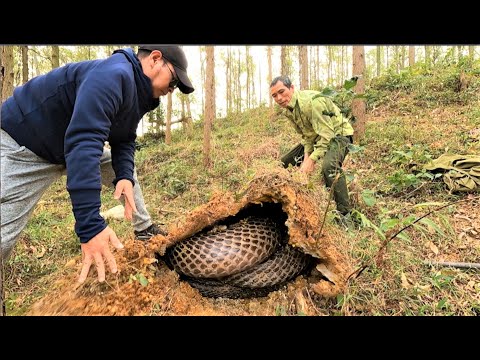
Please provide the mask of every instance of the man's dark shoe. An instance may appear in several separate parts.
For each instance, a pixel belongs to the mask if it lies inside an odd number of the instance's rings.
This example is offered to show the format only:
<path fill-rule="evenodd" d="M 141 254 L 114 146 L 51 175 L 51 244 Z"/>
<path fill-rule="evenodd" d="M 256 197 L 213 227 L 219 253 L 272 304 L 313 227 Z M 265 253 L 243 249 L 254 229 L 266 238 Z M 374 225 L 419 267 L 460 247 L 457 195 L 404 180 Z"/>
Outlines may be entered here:
<path fill-rule="evenodd" d="M 156 235 L 161 235 L 166 236 L 168 232 L 166 232 L 156 225 L 152 224 L 151 226 L 144 230 L 140 231 L 134 231 L 135 236 L 137 240 L 147 241 L 152 237 Z"/>

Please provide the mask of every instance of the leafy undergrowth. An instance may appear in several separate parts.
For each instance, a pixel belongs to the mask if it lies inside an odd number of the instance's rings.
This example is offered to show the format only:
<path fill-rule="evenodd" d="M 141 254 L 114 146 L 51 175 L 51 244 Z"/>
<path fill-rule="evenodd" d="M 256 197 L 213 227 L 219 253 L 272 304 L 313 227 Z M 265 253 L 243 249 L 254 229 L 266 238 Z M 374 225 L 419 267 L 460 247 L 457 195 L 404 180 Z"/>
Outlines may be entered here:
<path fill-rule="evenodd" d="M 154 306 L 124 313 L 135 315 L 383 315 L 480 315 L 480 271 L 441 267 L 430 263 L 444 261 L 477 262 L 480 257 L 480 201 L 477 193 L 450 194 L 441 179 L 422 171 L 422 165 L 444 153 L 465 154 L 480 154 L 480 106 L 478 95 L 459 102 L 446 101 L 437 94 L 434 101 L 423 100 L 419 102 L 418 95 L 390 89 L 382 95 L 388 97 L 369 111 L 365 140 L 353 148 L 345 163 L 351 196 L 362 225 L 358 230 L 347 230 L 343 249 L 355 266 L 368 265 L 365 271 L 350 280 L 346 291 L 333 298 L 321 298 L 310 290 L 306 279 L 300 278 L 266 298 L 247 300 L 212 300 L 204 298 L 166 269 L 156 267 L 150 271 L 161 279 L 156 285 L 136 269 L 130 274 L 123 274 L 131 283 L 133 293 L 140 286 L 158 286 Z M 202 163 L 202 123 L 195 123 L 193 137 L 187 140 L 183 131 L 174 132 L 171 146 L 150 142 L 136 152 L 137 169 L 148 208 L 155 222 L 170 225 L 210 199 L 217 192 L 238 192 L 260 172 L 279 167 L 278 158 L 300 140 L 285 119 L 280 119 L 263 108 L 215 120 L 212 137 L 212 168 L 206 169 Z M 28 314 L 35 302 L 49 294 L 63 291 L 61 279 L 71 279 L 79 272 L 81 255 L 73 229 L 74 222 L 64 179 L 60 179 L 45 194 L 22 235 L 6 267 L 5 282 L 8 315 Z M 125 222 L 111 220 L 111 225 L 126 244 L 134 243 L 132 226 Z M 90 274 L 88 285 L 81 290 L 99 294 L 115 288 L 114 282 L 101 287 L 94 279 L 95 274 Z M 110 189 L 105 189 L 102 195 L 102 211 L 118 205 Z M 382 242 L 399 229 L 410 224 L 408 228 L 388 243 L 382 258 L 378 261 L 377 254 Z M 449 202 L 453 203 L 412 225 L 415 219 Z M 321 179 L 320 174 L 314 174 L 307 186 L 315 190 Z M 171 292 L 182 294 L 182 302 L 172 302 Z"/>

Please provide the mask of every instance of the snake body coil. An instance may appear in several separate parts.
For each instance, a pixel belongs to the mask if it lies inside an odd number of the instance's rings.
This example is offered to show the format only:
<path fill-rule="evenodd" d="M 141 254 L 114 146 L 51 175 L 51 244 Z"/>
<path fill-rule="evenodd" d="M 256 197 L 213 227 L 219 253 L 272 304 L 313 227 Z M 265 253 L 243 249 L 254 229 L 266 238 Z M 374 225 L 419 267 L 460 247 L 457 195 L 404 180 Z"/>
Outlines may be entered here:
<path fill-rule="evenodd" d="M 303 272 L 311 262 L 311 256 L 305 254 L 289 245 L 274 221 L 268 218 L 254 217 L 248 217 L 222 231 L 198 234 L 173 246 L 167 250 L 167 261 L 174 270 L 179 273 L 194 287 L 198 289 L 203 296 L 241 298 L 259 296 L 264 296 L 282 284 L 294 278 Z"/>

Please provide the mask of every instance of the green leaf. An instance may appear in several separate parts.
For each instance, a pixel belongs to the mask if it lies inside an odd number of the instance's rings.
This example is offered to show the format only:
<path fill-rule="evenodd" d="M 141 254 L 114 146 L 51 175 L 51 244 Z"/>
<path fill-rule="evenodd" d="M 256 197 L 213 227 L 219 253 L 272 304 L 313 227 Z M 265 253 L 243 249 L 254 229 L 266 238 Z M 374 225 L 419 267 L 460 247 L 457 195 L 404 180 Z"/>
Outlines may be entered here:
<path fill-rule="evenodd" d="M 375 205 L 376 201 L 376 199 L 372 190 L 364 190 L 362 193 L 362 198 L 365 203 L 367 206 L 371 206 Z"/>
<path fill-rule="evenodd" d="M 408 241 L 410 240 L 409 236 L 403 232 L 402 232 L 395 237 L 397 237 L 401 239 L 401 240 Z"/>
<path fill-rule="evenodd" d="M 143 286 L 147 286 L 148 284 L 149 283 L 147 278 L 141 273 L 137 274 L 137 276 L 141 285 Z"/>
<path fill-rule="evenodd" d="M 442 299 L 438 302 L 437 307 L 437 309 L 445 309 L 446 307 L 447 300 L 446 299 Z"/>
<path fill-rule="evenodd" d="M 322 89 L 322 95 L 327 96 L 334 96 L 336 93 L 336 91 L 331 88 L 327 88 L 329 87 Z"/>
<path fill-rule="evenodd" d="M 446 236 L 444 232 L 438 227 L 438 225 L 431 220 L 427 218 L 424 218 L 419 221 L 419 222 L 432 228 L 440 234 L 444 236 Z"/>
<path fill-rule="evenodd" d="M 349 90 L 353 88 L 356 84 L 357 83 L 357 79 L 352 79 L 348 80 L 345 80 L 344 85 L 343 87 L 347 90 Z"/>

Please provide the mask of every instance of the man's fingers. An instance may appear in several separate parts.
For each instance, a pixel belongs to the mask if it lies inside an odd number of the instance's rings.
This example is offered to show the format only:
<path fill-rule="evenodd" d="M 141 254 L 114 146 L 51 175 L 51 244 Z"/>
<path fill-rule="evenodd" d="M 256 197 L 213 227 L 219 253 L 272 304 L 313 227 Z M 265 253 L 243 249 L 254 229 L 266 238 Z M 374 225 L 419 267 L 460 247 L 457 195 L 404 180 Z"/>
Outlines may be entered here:
<path fill-rule="evenodd" d="M 134 212 L 138 212 L 137 211 L 133 195 L 133 191 L 129 191 L 129 192 L 124 193 L 126 202 L 129 204 Z"/>
<path fill-rule="evenodd" d="M 95 253 L 94 256 L 95 261 L 98 275 L 98 279 L 100 283 L 101 282 L 105 281 L 105 270 L 104 261 L 101 253 Z"/>
<path fill-rule="evenodd" d="M 127 220 L 131 221 L 133 218 L 133 212 L 132 208 L 127 201 L 125 204 L 125 208 L 124 215 Z"/>
<path fill-rule="evenodd" d="M 123 249 L 124 247 L 124 246 L 120 241 L 116 235 L 115 232 L 112 231 L 112 233 L 110 233 L 110 240 L 113 246 L 117 249 Z"/>
<path fill-rule="evenodd" d="M 87 255 L 88 256 L 84 256 L 83 264 L 80 276 L 79 275 L 78 281 L 79 283 L 83 283 L 88 275 L 92 262 L 92 257 Z"/>
<path fill-rule="evenodd" d="M 123 189 L 120 187 L 116 187 L 114 193 L 114 199 L 118 200 L 122 194 Z"/>
<path fill-rule="evenodd" d="M 116 273 L 118 269 L 117 268 L 116 262 L 114 257 L 110 251 L 111 250 L 107 250 L 104 254 L 106 260 L 111 272 L 114 273 Z"/>

